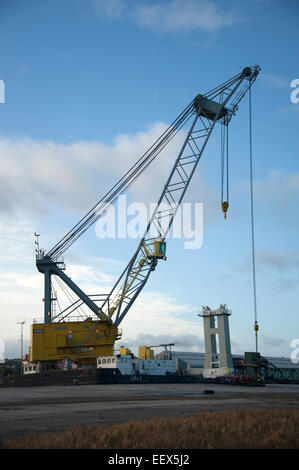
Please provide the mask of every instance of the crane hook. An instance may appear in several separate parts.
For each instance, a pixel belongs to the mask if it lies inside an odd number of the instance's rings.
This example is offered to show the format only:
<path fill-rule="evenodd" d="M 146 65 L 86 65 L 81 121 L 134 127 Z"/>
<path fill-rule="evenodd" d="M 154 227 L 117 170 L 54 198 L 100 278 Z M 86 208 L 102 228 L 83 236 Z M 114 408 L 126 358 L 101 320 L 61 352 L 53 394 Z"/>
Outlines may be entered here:
<path fill-rule="evenodd" d="M 222 208 L 224 215 L 225 220 L 227 217 L 226 213 L 229 207 L 229 205 L 228 201 L 223 201 L 222 204 Z"/>

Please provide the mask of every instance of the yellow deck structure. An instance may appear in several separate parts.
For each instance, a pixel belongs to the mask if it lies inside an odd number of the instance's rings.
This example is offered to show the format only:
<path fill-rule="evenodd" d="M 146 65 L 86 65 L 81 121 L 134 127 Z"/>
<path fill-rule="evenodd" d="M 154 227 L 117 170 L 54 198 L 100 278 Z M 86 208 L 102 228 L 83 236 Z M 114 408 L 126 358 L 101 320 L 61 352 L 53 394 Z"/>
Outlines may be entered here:
<path fill-rule="evenodd" d="M 36 323 L 31 325 L 30 357 L 30 361 L 54 361 L 66 358 L 74 360 L 80 360 L 84 359 L 89 360 L 98 356 L 102 356 L 113 355 L 115 341 L 120 338 L 120 334 L 116 326 L 108 321 L 102 321 L 87 320 L 83 321 L 73 321 L 58 323 Z"/>
<path fill-rule="evenodd" d="M 149 359 L 153 360 L 154 358 L 154 352 L 150 347 L 146 346 L 139 346 L 138 355 L 138 359 L 143 359 L 141 360 Z"/>

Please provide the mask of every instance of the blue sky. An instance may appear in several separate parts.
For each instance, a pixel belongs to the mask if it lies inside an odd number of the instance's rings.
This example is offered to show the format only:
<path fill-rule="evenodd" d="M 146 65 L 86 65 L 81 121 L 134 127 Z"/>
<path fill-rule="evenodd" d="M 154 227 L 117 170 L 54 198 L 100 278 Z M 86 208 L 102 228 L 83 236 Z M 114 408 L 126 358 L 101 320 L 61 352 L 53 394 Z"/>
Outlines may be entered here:
<path fill-rule="evenodd" d="M 299 105 L 291 102 L 291 80 L 299 78 L 298 3 L 294 1 L 257 0 L 253 1 L 179 0 L 152 1 L 118 0 L 53 0 L 35 1 L 2 0 L 0 4 L 1 78 L 5 84 L 5 103 L 0 103 L 0 155 L 1 221 L 0 244 L 3 254 L 0 269 L 0 338 L 4 339 L 11 355 L 17 354 L 19 346 L 17 321 L 26 319 L 25 336 L 29 340 L 29 326 L 33 317 L 42 317 L 42 276 L 36 270 L 34 260 L 34 230 L 41 234 L 41 246 L 51 248 L 151 143 L 165 125 L 170 123 L 197 93 L 204 93 L 237 73 L 246 65 L 259 64 L 262 69 L 253 89 L 254 192 L 258 315 L 260 326 L 260 351 L 266 355 L 289 355 L 291 340 L 299 337 L 298 320 L 299 259 L 298 242 L 299 229 L 298 206 L 299 185 L 298 150 Z M 230 209 L 225 222 L 220 207 L 220 140 L 217 132 L 212 136 L 184 201 L 204 202 L 204 242 L 200 250 L 184 250 L 183 240 L 170 240 L 167 248 L 168 260 L 160 263 L 139 299 L 122 324 L 124 341 L 128 345 L 168 339 L 176 343 L 176 348 L 203 351 L 202 324 L 197 314 L 203 304 L 214 307 L 226 302 L 233 312 L 230 322 L 233 353 L 254 349 L 250 227 L 248 98 L 244 98 L 230 126 Z M 86 289 L 108 288 L 134 252 L 137 240 L 99 240 L 92 229 L 67 254 L 65 259 L 74 279 Z M 175 155 L 175 149 L 161 158 L 130 197 L 136 200 L 148 200 L 149 195 L 159 195 Z"/>

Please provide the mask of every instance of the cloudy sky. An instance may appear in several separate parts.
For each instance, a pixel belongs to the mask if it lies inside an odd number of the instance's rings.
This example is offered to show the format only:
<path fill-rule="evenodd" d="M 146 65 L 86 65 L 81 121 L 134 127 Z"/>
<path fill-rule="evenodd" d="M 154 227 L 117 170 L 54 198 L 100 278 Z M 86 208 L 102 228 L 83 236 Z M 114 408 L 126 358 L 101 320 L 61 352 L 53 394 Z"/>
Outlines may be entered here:
<path fill-rule="evenodd" d="M 299 185 L 298 150 L 299 103 L 291 102 L 291 81 L 299 79 L 298 4 L 295 0 L 243 0 L 138 0 L 0 0 L 0 30 L 1 52 L 0 77 L 5 86 L 5 102 L 0 104 L 0 242 L 1 252 L 0 275 L 0 338 L 5 341 L 7 357 L 18 356 L 20 346 L 18 322 L 25 320 L 24 337 L 27 348 L 31 321 L 43 317 L 43 277 L 35 268 L 34 232 L 39 232 L 41 247 L 49 249 L 88 211 L 176 117 L 197 93 L 204 93 L 236 74 L 247 65 L 259 64 L 262 70 L 253 88 L 253 122 L 254 188 L 258 318 L 260 326 L 260 351 L 265 355 L 290 355 L 290 341 L 299 337 L 298 306 L 299 278 L 299 219 L 298 207 Z M 248 96 L 241 104 L 230 126 L 230 205 L 228 220 L 224 221 L 220 206 L 220 138 L 218 130 L 213 134 L 184 201 L 203 203 L 203 246 L 196 250 L 185 250 L 183 239 L 169 240 L 167 248 L 167 262 L 161 262 L 121 326 L 123 333 L 122 343 L 134 347 L 138 344 L 174 342 L 177 350 L 204 351 L 202 320 L 197 316 L 203 304 L 216 307 L 225 302 L 232 310 L 230 325 L 233 354 L 254 350 L 249 175 Z M 68 274 L 88 293 L 107 293 L 132 255 L 138 241 L 130 239 L 100 240 L 93 227 L 64 255 Z M 180 147 L 182 135 L 163 152 L 130 193 L 130 201 L 156 202 Z M 61 305 L 66 301 L 58 290 Z"/>

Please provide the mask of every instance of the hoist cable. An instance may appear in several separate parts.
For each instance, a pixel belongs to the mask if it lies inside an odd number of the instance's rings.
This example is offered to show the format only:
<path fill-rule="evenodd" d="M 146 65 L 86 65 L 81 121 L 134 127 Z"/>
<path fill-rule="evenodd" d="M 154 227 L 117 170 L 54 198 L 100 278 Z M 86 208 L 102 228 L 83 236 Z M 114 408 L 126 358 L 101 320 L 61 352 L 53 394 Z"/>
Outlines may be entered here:
<path fill-rule="evenodd" d="M 223 204 L 224 198 L 224 127 L 225 126 L 221 125 L 221 204 Z"/>
<path fill-rule="evenodd" d="M 226 126 L 226 188 L 227 196 L 226 201 L 229 202 L 229 148 L 228 131 L 228 126 Z"/>
<path fill-rule="evenodd" d="M 222 209 L 224 213 L 224 217 L 226 218 L 226 213 L 228 209 L 229 205 L 229 152 L 228 129 L 228 125 L 222 125 L 221 128 L 221 203 Z M 226 175 L 226 182 L 225 179 L 225 173 Z"/>
<path fill-rule="evenodd" d="M 258 330 L 257 311 L 256 281 L 255 255 L 255 248 L 254 225 L 254 219 L 253 196 L 253 176 L 252 139 L 252 107 L 251 86 L 249 89 L 249 131 L 250 169 L 250 190 L 251 212 L 251 233 L 252 255 L 252 264 L 253 286 L 254 310 L 254 319 L 255 321 L 254 328 L 256 340 L 256 352 L 258 352 L 258 341 L 257 334 Z"/>

